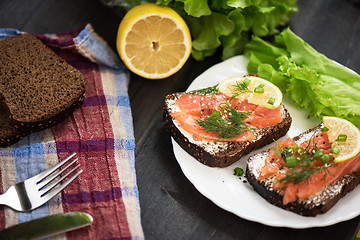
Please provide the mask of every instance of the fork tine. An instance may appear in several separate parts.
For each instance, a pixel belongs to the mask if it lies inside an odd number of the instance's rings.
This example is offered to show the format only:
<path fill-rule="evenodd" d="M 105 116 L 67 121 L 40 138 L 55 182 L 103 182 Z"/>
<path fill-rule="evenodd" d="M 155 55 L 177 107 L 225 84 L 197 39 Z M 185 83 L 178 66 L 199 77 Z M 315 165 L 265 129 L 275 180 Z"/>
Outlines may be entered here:
<path fill-rule="evenodd" d="M 39 189 L 39 193 L 40 191 L 41 196 L 45 194 L 52 189 L 68 176 L 80 167 L 80 165 L 76 165 L 76 166 L 60 178 L 54 182 L 50 184 L 45 186 L 41 189 Z"/>
<path fill-rule="evenodd" d="M 48 176 L 59 168 L 67 162 L 77 154 L 75 153 L 74 153 L 68 157 L 64 160 L 50 168 L 35 176 L 32 178 L 35 178 L 39 180 L 38 182 L 42 180 L 43 179 Z"/>
<path fill-rule="evenodd" d="M 43 179 L 38 182 L 37 181 L 38 189 L 44 188 L 43 187 L 52 181 L 58 176 L 66 170 L 76 162 L 77 162 L 78 159 L 77 158 L 75 159 L 65 167 L 59 171 L 55 174 L 50 177 L 46 179 L 43 178 Z"/>
<path fill-rule="evenodd" d="M 44 198 L 44 201 L 47 201 L 52 198 L 60 192 L 67 186 L 77 177 L 84 171 L 82 170 L 81 170 L 78 172 L 73 176 L 65 182 L 58 187 L 53 189 L 52 191 L 47 192 L 47 193 L 42 195 L 42 198 Z"/>

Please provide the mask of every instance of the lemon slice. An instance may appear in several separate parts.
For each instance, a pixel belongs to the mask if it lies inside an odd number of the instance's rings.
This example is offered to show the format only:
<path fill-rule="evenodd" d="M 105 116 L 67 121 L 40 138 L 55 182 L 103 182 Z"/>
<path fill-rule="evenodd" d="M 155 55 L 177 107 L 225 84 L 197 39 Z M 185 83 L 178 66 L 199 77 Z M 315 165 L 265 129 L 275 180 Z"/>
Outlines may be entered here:
<path fill-rule="evenodd" d="M 282 101 L 283 95 L 279 88 L 270 82 L 266 80 L 259 77 L 251 76 L 244 77 L 234 77 L 226 79 L 220 83 L 218 87 L 219 91 L 229 97 L 235 97 L 242 101 L 248 98 L 248 102 L 265 107 L 270 109 L 274 109 L 278 108 Z"/>
<path fill-rule="evenodd" d="M 191 50 L 191 38 L 189 30 L 186 24 L 179 14 L 169 7 L 164 7 L 151 3 L 147 3 L 132 8 L 124 17 L 119 26 L 117 37 L 117 49 L 120 56 L 126 66 L 133 72 L 145 78 L 152 79 L 158 79 L 165 78 L 175 73 L 184 65 L 190 54 Z"/>
<path fill-rule="evenodd" d="M 330 141 L 332 144 L 340 149 L 340 152 L 336 155 L 334 159 L 335 163 L 339 163 L 343 161 L 347 160 L 357 155 L 360 151 L 360 131 L 357 127 L 347 120 L 336 117 L 325 116 L 323 119 L 323 125 L 329 129 L 327 133 Z M 346 136 L 346 140 L 338 141 L 339 135 Z"/>

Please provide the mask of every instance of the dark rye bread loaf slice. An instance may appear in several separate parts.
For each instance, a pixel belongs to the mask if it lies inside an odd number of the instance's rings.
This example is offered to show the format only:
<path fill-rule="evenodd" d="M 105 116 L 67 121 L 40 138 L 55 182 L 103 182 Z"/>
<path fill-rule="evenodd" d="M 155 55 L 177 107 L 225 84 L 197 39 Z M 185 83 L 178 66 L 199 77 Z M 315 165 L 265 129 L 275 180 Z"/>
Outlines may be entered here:
<path fill-rule="evenodd" d="M 179 145 L 187 152 L 200 162 L 211 167 L 226 167 L 237 161 L 243 156 L 248 154 L 254 150 L 262 147 L 285 135 L 290 127 L 292 120 L 288 112 L 282 104 L 281 107 L 283 118 L 282 122 L 276 125 L 256 130 L 253 131 L 256 137 L 253 141 L 239 142 L 218 142 L 196 141 L 187 133 L 176 124 L 175 120 L 171 117 L 170 113 L 176 111 L 176 105 L 175 101 L 186 92 L 178 92 L 166 96 L 165 103 L 163 110 L 163 118 L 165 127 L 170 134 Z"/>
<path fill-rule="evenodd" d="M 10 143 L 14 143 L 18 141 L 26 135 L 26 133 L 21 131 L 19 131 L 18 127 L 12 123 L 8 109 L 4 102 L 0 102 L 0 147 L 5 147 L 9 145 Z"/>
<path fill-rule="evenodd" d="M 52 126 L 61 121 L 74 111 L 83 102 L 85 91 L 85 84 L 83 75 L 76 69 L 70 65 L 34 36 L 30 34 L 25 34 L 0 41 L 0 98 L 2 102 L 1 113 L 1 119 L 4 123 L 0 130 L 0 146 L 7 146 L 12 144 L 31 132 L 37 131 Z"/>
<path fill-rule="evenodd" d="M 254 154 L 247 160 L 246 177 L 248 181 L 253 188 L 257 192 L 270 203 L 283 209 L 291 211 L 304 216 L 314 216 L 325 213 L 339 201 L 343 197 L 349 192 L 353 190 L 360 182 L 360 171 L 349 174 L 344 176 L 339 180 L 328 185 L 312 196 L 304 200 L 298 200 L 294 202 L 291 202 L 285 205 L 283 203 L 283 190 L 273 188 L 273 183 L 272 178 L 259 181 L 258 178 L 260 170 L 264 164 L 265 158 L 269 155 L 269 150 L 268 150 Z M 323 126 L 321 123 L 320 125 L 301 134 L 292 139 L 298 144 L 310 139 L 313 135 L 314 132 L 320 131 Z"/>

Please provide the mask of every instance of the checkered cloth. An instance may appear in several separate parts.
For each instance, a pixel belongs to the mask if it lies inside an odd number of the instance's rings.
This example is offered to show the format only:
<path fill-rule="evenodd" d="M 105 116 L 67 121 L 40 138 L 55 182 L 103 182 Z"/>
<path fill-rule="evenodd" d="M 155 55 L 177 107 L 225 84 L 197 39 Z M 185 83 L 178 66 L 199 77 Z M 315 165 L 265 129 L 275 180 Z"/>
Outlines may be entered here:
<path fill-rule="evenodd" d="M 85 99 L 81 107 L 65 120 L 52 128 L 31 134 L 19 142 L 7 148 L 0 148 L 0 192 L 3 192 L 13 184 L 24 180 L 46 169 L 64 159 L 72 153 L 77 153 L 81 167 L 85 171 L 60 194 L 41 207 L 30 212 L 20 213 L 4 206 L 0 206 L 0 230 L 19 223 L 28 221 L 32 219 L 63 212 L 80 211 L 86 212 L 93 216 L 94 221 L 91 226 L 61 235 L 56 239 L 144 239 L 140 218 L 140 212 L 134 162 L 134 149 L 135 145 L 128 91 L 129 75 L 117 56 L 108 46 L 93 30 L 90 24 L 78 30 L 61 34 L 35 35 L 40 39 L 70 64 L 82 72 L 86 82 L 86 88 Z M 13 29 L 0 29 L 0 40 L 23 33 Z"/>

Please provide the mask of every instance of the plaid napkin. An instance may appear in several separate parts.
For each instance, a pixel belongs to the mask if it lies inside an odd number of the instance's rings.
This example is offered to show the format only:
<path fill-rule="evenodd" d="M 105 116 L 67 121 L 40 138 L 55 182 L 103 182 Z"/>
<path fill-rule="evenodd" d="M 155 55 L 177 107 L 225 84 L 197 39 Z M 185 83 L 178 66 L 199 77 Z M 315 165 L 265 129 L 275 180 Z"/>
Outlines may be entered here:
<path fill-rule="evenodd" d="M 66 33 L 47 35 L 35 35 L 40 39 L 70 64 L 82 72 L 86 82 L 86 91 L 84 103 L 68 118 L 52 128 L 31 134 L 11 147 L 5 148 L 0 148 L 0 193 L 6 191 L 11 185 L 37 174 L 64 159 L 72 153 L 77 153 L 81 167 L 85 171 L 60 194 L 41 207 L 30 212 L 20 213 L 4 206 L 0 206 L 0 230 L 10 226 L 37 218 L 63 212 L 80 211 L 86 212 L 93 216 L 94 220 L 93 224 L 89 227 L 60 235 L 57 239 L 144 239 L 140 218 L 140 211 L 135 171 L 134 154 L 135 144 L 129 98 L 127 92 L 129 80 L 129 75 L 117 56 L 108 46 L 93 30 L 90 24 L 78 30 Z M 0 29 L 0 40 L 23 33 L 13 29 Z"/>

